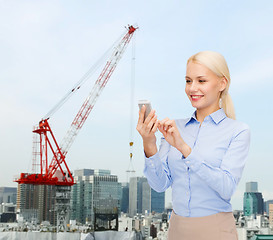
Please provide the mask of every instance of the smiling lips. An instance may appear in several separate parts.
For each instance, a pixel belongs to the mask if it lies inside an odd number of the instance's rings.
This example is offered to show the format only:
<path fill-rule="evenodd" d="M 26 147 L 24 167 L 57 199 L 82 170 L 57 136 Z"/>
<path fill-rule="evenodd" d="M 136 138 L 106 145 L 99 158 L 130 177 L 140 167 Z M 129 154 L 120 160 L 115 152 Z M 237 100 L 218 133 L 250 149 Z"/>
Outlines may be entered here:
<path fill-rule="evenodd" d="M 197 101 L 201 99 L 204 95 L 190 95 L 192 100 L 193 101 Z"/>

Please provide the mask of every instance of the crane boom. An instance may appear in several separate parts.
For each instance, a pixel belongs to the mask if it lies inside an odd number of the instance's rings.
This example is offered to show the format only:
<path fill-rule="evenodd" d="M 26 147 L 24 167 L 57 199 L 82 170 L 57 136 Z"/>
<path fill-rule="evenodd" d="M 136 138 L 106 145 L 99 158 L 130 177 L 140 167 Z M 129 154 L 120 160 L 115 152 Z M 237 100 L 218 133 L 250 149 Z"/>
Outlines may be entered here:
<path fill-rule="evenodd" d="M 97 80 L 90 93 L 80 108 L 60 146 L 58 144 L 48 123 L 48 119 L 42 119 L 39 124 L 39 126 L 32 132 L 40 134 L 40 154 L 41 174 L 32 174 L 22 173 L 20 179 L 15 180 L 19 183 L 34 184 L 59 185 L 66 185 L 70 186 L 74 184 L 74 181 L 71 173 L 66 163 L 65 158 L 68 151 L 93 108 L 99 96 L 109 80 L 118 63 L 122 56 L 134 33 L 137 28 L 129 26 L 126 34 L 115 48 L 110 58 L 107 62 Z M 48 167 L 47 154 L 48 147 L 52 151 L 53 157 L 49 166 Z"/>
<path fill-rule="evenodd" d="M 126 34 L 118 45 L 114 50 L 111 57 L 107 62 L 101 73 L 98 78 L 90 93 L 82 105 L 79 111 L 73 121 L 64 139 L 63 139 L 60 149 L 65 157 L 69 149 L 74 141 L 76 137 L 89 115 L 102 91 L 105 87 L 112 74 L 115 69 L 125 50 L 132 37 L 134 32 L 137 29 L 132 26 L 130 26 Z M 50 177 L 54 175 L 56 170 L 58 166 L 58 162 L 62 163 L 62 158 L 58 159 L 54 157 L 58 154 L 54 155 L 51 163 L 49 166 L 49 175 Z"/>

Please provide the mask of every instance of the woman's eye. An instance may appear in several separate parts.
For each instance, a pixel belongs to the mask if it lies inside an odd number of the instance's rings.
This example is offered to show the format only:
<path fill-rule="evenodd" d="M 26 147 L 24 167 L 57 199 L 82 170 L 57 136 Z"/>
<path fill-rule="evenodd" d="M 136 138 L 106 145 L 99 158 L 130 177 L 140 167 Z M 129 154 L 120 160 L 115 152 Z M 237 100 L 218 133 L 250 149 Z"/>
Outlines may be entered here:
<path fill-rule="evenodd" d="M 186 79 L 186 83 L 190 83 L 191 81 L 192 80 Z"/>
<path fill-rule="evenodd" d="M 206 80 L 199 80 L 200 83 L 202 83 L 206 82 Z"/>

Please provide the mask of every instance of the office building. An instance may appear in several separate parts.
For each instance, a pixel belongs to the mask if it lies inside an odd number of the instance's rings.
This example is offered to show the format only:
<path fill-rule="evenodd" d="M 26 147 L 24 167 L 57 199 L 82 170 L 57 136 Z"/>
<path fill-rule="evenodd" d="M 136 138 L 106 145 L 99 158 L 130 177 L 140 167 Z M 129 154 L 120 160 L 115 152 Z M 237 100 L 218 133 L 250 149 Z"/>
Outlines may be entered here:
<path fill-rule="evenodd" d="M 138 213 L 144 214 L 145 212 L 146 211 L 151 212 L 151 205 L 150 201 L 151 197 L 151 190 L 145 177 L 132 177 L 131 179 L 130 177 L 129 190 L 129 216 L 133 217 L 135 215 Z"/>
<path fill-rule="evenodd" d="M 152 189 L 151 190 L 151 210 L 152 212 L 163 213 L 165 209 L 165 192 L 161 192 L 159 193 Z"/>
<path fill-rule="evenodd" d="M 3 203 L 11 203 L 16 204 L 17 192 L 17 188 L 11 187 L 0 187 L 0 204 Z"/>
<path fill-rule="evenodd" d="M 122 183 L 121 188 L 122 186 L 122 191 L 121 206 L 121 212 L 125 213 L 129 213 L 129 183 Z"/>
<path fill-rule="evenodd" d="M 115 213 L 120 212 L 121 206 L 121 195 L 122 197 L 121 183 L 118 183 L 118 177 L 111 174 L 110 170 L 103 170 L 83 169 L 74 171 L 74 179 L 76 184 L 72 186 L 71 197 L 71 214 L 70 219 L 75 220 L 83 224 L 88 223 L 93 223 L 95 213 Z"/>
<path fill-rule="evenodd" d="M 160 212 L 160 213 L 164 211 L 165 203 L 165 193 L 159 193 L 155 191 L 150 187 L 146 178 L 144 177 L 132 177 L 131 179 L 130 177 L 129 190 L 129 217 L 130 215 L 132 217 L 138 213 L 141 214 L 150 213 L 151 211 Z"/>
<path fill-rule="evenodd" d="M 78 169 L 80 170 L 75 170 L 74 172 L 74 176 L 82 177 L 83 176 L 87 176 L 94 175 L 94 169 Z"/>
<path fill-rule="evenodd" d="M 257 182 L 248 182 L 250 183 L 246 183 L 246 191 L 244 194 L 244 200 L 243 204 L 244 210 L 244 214 L 245 216 L 249 216 L 259 214 L 264 214 L 264 201 L 262 195 L 262 193 L 258 192 L 258 186 Z"/>
<path fill-rule="evenodd" d="M 267 215 L 269 215 L 269 204 L 273 204 L 273 200 L 267 200 L 269 201 L 265 201 L 264 204 L 264 210 Z"/>
<path fill-rule="evenodd" d="M 270 203 L 269 206 L 269 225 L 272 229 L 273 225 L 273 204 Z"/>
<path fill-rule="evenodd" d="M 246 192 L 258 192 L 258 183 L 256 182 L 247 182 L 246 185 Z"/>

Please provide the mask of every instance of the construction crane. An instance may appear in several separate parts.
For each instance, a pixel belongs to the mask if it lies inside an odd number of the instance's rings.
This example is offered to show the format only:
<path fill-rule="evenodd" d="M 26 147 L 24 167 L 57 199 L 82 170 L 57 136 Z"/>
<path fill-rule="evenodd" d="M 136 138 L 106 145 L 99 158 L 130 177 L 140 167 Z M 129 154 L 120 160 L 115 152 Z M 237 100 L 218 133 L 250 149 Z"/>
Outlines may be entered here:
<path fill-rule="evenodd" d="M 69 211 L 70 209 L 70 196 L 71 186 L 74 185 L 74 179 L 65 160 L 68 151 L 93 108 L 100 94 L 105 87 L 135 32 L 137 28 L 131 25 L 128 25 L 125 35 L 115 44 L 114 50 L 110 58 L 107 62 L 95 83 L 91 91 L 78 112 L 61 144 L 59 145 L 52 131 L 48 121 L 53 113 L 62 106 L 66 100 L 80 88 L 82 82 L 86 80 L 89 76 L 91 71 L 89 70 L 83 77 L 61 101 L 40 121 L 38 126 L 33 129 L 34 137 L 33 144 L 33 169 L 32 173 L 21 173 L 19 178 L 14 180 L 20 185 L 19 190 L 21 186 L 30 186 L 32 185 L 40 187 L 42 186 L 46 187 L 53 186 L 54 188 L 55 194 L 54 198 L 55 202 L 52 209 L 43 210 L 43 214 L 47 214 L 47 210 L 50 212 L 55 212 L 57 215 L 57 231 L 65 231 L 67 227 Z M 51 162 L 49 164 L 49 155 L 50 151 L 53 155 Z M 36 165 L 39 166 L 39 171 L 34 171 Z"/>
<path fill-rule="evenodd" d="M 127 29 L 126 33 L 115 48 L 110 58 L 107 62 L 88 96 L 82 105 L 79 111 L 73 121 L 68 131 L 61 144 L 59 145 L 51 129 L 48 121 L 49 117 L 42 119 L 37 127 L 32 131 L 40 136 L 38 142 L 39 144 L 39 151 L 37 151 L 40 159 L 39 163 L 40 167 L 39 173 L 21 173 L 19 178 L 14 181 L 20 184 L 49 185 L 64 186 L 71 186 L 75 183 L 71 172 L 65 160 L 68 151 L 89 115 L 102 91 L 105 87 L 117 65 L 122 56 L 134 33 L 137 28 L 131 25 Z M 49 148 L 53 155 L 53 157 L 49 165 L 48 156 Z M 72 92 L 76 91 L 74 87 L 71 91 Z"/>

